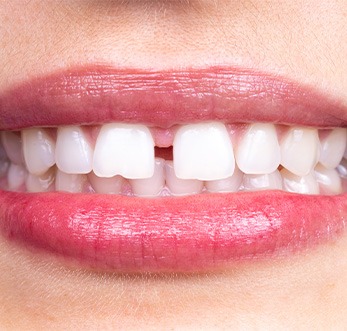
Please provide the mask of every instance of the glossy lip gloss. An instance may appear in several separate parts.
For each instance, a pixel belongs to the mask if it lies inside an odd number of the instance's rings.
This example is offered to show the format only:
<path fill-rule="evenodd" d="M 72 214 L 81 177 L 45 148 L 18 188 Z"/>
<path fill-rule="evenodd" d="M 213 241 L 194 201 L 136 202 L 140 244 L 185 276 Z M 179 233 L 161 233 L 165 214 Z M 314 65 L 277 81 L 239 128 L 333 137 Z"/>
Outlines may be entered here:
<path fill-rule="evenodd" d="M 204 271 L 223 267 L 235 260 L 283 254 L 335 239 L 343 233 L 347 209 L 346 196 L 307 196 L 274 191 L 220 194 L 203 194 L 186 197 L 148 199 L 113 195 L 52 193 L 20 193 L 0 191 L 0 231 L 8 240 L 70 258 L 92 267 L 121 272 Z M 0 129 L 4 130 L 35 126 L 53 126 L 67 124 L 92 124 L 114 121 L 140 122 L 149 125 L 168 127 L 175 124 L 211 119 L 232 122 L 264 121 L 319 126 L 344 126 L 347 112 L 339 102 L 323 96 L 318 92 L 287 80 L 248 70 L 221 68 L 198 69 L 181 72 L 147 72 L 135 70 L 117 70 L 109 67 L 91 66 L 62 72 L 25 83 L 0 95 Z"/>

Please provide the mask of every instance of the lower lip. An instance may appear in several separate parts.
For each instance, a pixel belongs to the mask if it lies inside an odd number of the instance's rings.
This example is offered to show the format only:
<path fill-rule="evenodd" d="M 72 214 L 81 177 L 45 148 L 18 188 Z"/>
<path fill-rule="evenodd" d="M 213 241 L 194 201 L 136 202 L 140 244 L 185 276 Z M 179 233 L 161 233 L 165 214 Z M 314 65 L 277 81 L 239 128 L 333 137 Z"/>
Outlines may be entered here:
<path fill-rule="evenodd" d="M 347 211 L 347 202 L 346 195 L 332 196 L 311 196 L 272 191 L 223 194 L 203 194 L 189 197 L 148 199 L 107 195 L 88 195 L 57 193 L 33 194 L 0 191 L 0 230 L 7 239 L 16 242 L 77 261 L 94 268 L 123 272 L 204 271 L 223 267 L 235 260 L 268 257 L 290 253 L 336 239 L 343 233 Z"/>

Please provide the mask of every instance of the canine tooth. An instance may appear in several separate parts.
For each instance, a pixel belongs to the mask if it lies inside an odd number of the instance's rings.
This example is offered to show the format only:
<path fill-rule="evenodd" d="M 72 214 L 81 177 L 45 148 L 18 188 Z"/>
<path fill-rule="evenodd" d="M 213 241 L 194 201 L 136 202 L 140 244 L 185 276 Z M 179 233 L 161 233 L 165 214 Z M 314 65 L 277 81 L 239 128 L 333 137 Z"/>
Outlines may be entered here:
<path fill-rule="evenodd" d="M 22 143 L 21 136 L 14 133 L 15 132 L 7 131 L 3 131 L 1 137 L 2 135 L 2 143 L 8 157 L 11 161 L 12 163 L 17 164 L 22 164 L 24 163 L 24 159 L 22 151 Z"/>
<path fill-rule="evenodd" d="M 21 188 L 25 182 L 27 174 L 27 172 L 24 166 L 15 164 L 12 163 L 9 168 L 7 177 L 9 190 L 16 190 L 21 189 Z"/>
<path fill-rule="evenodd" d="M 321 152 L 319 162 L 326 168 L 333 169 L 337 167 L 343 158 L 347 143 L 347 130 L 344 128 L 338 128 L 331 130 L 328 135 L 321 140 Z"/>
<path fill-rule="evenodd" d="M 249 174 L 269 174 L 274 172 L 279 166 L 281 159 L 281 155 L 280 148 L 277 137 L 276 129 L 273 124 L 261 123 L 250 124 L 246 132 L 240 140 L 236 148 L 235 156 L 236 158 L 236 162 L 242 172 Z"/>
<path fill-rule="evenodd" d="M 224 124 L 217 122 L 210 122 L 206 123 L 193 124 L 181 126 L 176 133 L 173 145 L 173 159 L 176 176 L 181 179 L 217 180 L 226 178 L 232 176 L 235 168 L 235 160 L 231 140 Z"/>
<path fill-rule="evenodd" d="M 75 126 L 70 126 L 66 127 L 62 127 L 58 128 L 57 137 L 56 148 L 56 152 L 55 154 L 57 167 L 63 172 L 67 174 L 86 174 L 92 171 L 93 149 L 87 139 L 81 127 Z"/>
<path fill-rule="evenodd" d="M 210 181 L 206 181 L 205 184 L 206 189 L 210 192 L 237 192 L 239 189 L 241 185 L 243 178 L 243 174 L 236 165 L 233 175 L 227 178 L 219 180 Z"/>
<path fill-rule="evenodd" d="M 333 195 L 342 193 L 342 182 L 340 177 L 338 173 L 335 169 L 328 169 L 323 166 L 324 165 L 319 164 L 315 167 L 314 171 L 316 179 L 319 185 L 321 194 Z"/>
<path fill-rule="evenodd" d="M 181 179 L 176 176 L 172 161 L 166 161 L 165 166 L 166 184 L 173 196 L 174 195 L 179 196 L 197 194 L 201 192 L 203 188 L 203 182 L 199 180 L 191 179 Z"/>
<path fill-rule="evenodd" d="M 22 131 L 23 151 L 26 166 L 29 172 L 33 174 L 38 175 L 44 174 L 47 170 L 55 164 L 55 142 L 48 134 L 44 129 L 40 128 L 33 128 L 31 129 L 26 129 Z"/>
<path fill-rule="evenodd" d="M 135 179 L 149 178 L 153 176 L 155 163 L 154 152 L 154 142 L 151 134 L 149 130 L 146 126 L 142 125 L 126 124 L 115 123 L 105 125 L 102 127 L 96 142 L 93 165 L 93 170 L 96 175 L 100 177 L 112 177 L 116 175 L 120 175 L 126 178 Z"/>
<path fill-rule="evenodd" d="M 280 143 L 281 149 L 281 162 L 282 166 L 294 174 L 303 177 L 309 174 L 313 169 L 317 163 L 319 158 L 319 141 L 317 129 L 295 127 L 289 129 Z"/>
<path fill-rule="evenodd" d="M 155 168 L 153 176 L 151 178 L 143 179 L 138 179 L 130 180 L 131 185 L 133 193 L 137 196 L 149 197 L 153 197 L 157 196 L 165 185 L 165 180 L 164 169 L 165 161 L 164 159 L 156 158 L 155 161 Z"/>
<path fill-rule="evenodd" d="M 92 186 L 96 193 L 103 194 L 118 194 L 121 192 L 123 183 L 124 183 L 124 178 L 118 175 L 113 177 L 108 178 L 100 177 L 96 176 L 92 171 L 88 176 L 88 178 Z"/>
<path fill-rule="evenodd" d="M 280 173 L 277 169 L 275 171 L 269 174 L 265 174 L 255 175 L 245 174 L 244 176 L 243 185 L 243 189 L 247 191 L 268 190 L 281 190 L 282 188 L 282 178 Z"/>
<path fill-rule="evenodd" d="M 74 193 L 84 192 L 87 184 L 87 176 L 82 174 L 68 174 L 63 172 L 57 169 L 55 183 L 55 187 L 57 191 L 64 191 Z"/>
<path fill-rule="evenodd" d="M 283 182 L 283 189 L 290 192 L 304 194 L 319 194 L 319 186 L 317 182 L 313 173 L 311 171 L 308 175 L 302 176 L 298 176 L 283 168 L 280 172 L 282 176 Z"/>
<path fill-rule="evenodd" d="M 39 176 L 29 173 L 26 179 L 26 183 L 27 191 L 32 192 L 42 192 L 53 191 L 54 189 L 55 172 L 53 169 L 49 169 L 45 174 Z"/>

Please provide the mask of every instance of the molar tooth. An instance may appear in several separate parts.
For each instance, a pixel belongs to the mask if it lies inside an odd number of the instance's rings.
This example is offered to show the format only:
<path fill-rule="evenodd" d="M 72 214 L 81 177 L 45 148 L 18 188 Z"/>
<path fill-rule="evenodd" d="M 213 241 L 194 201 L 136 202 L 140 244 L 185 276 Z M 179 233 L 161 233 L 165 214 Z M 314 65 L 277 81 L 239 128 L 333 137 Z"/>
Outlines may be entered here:
<path fill-rule="evenodd" d="M 216 180 L 223 179 L 232 176 L 235 168 L 235 160 L 231 140 L 224 124 L 217 122 L 204 123 L 185 125 L 179 128 L 175 136 L 173 146 L 173 159 L 175 172 L 177 177 L 183 179 Z"/>
<path fill-rule="evenodd" d="M 188 195 L 197 194 L 201 192 L 203 188 L 203 182 L 199 180 L 191 179 L 181 179 L 176 176 L 172 161 L 166 161 L 165 166 L 166 184 L 170 191 L 172 195 L 181 196 Z"/>
<path fill-rule="evenodd" d="M 321 152 L 319 162 L 326 168 L 333 169 L 337 167 L 343 158 L 347 143 L 347 129 L 343 128 L 337 128 L 330 131 L 328 135 L 321 139 Z"/>
<path fill-rule="evenodd" d="M 281 162 L 282 166 L 294 174 L 303 177 L 309 174 L 313 169 L 317 163 L 319 158 L 319 141 L 317 129 L 294 127 L 289 129 L 280 143 L 281 149 Z"/>
<path fill-rule="evenodd" d="M 153 197 L 157 196 L 165 185 L 165 177 L 164 172 L 165 160 L 160 158 L 155 158 L 155 168 L 153 176 L 151 178 L 143 179 L 138 179 L 130 180 L 131 185 L 133 193 L 137 196 L 148 197 Z"/>
<path fill-rule="evenodd" d="M 30 129 L 26 129 L 22 131 L 23 148 L 23 152 L 26 165 L 29 172 L 36 175 L 40 175 L 44 174 L 47 170 L 55 164 L 55 142 L 48 134 L 44 129 L 40 128 L 34 128 Z"/>
<path fill-rule="evenodd" d="M 136 179 L 149 178 L 153 176 L 155 163 L 154 152 L 154 142 L 151 134 L 148 128 L 143 125 L 127 124 L 115 123 L 104 125 L 101 129 L 96 142 L 93 165 L 93 169 L 95 174 L 100 177 L 112 177 L 116 175 L 120 175 L 129 179 Z"/>
<path fill-rule="evenodd" d="M 282 190 L 282 178 L 280 173 L 277 169 L 275 171 L 269 174 L 265 174 L 255 175 L 245 174 L 244 176 L 243 185 L 243 189 L 247 191 L 268 190 Z"/>
<path fill-rule="evenodd" d="M 282 176 L 283 182 L 283 189 L 290 192 L 304 194 L 319 194 L 319 186 L 317 182 L 313 173 L 311 171 L 308 175 L 302 176 L 298 176 L 283 168 L 280 172 Z"/>
<path fill-rule="evenodd" d="M 1 136 L 2 140 L 2 143 L 8 157 L 11 161 L 12 163 L 17 164 L 22 164 L 24 163 L 24 159 L 22 151 L 22 143 L 21 136 L 10 131 L 3 131 Z"/>
<path fill-rule="evenodd" d="M 26 183 L 27 191 L 32 192 L 44 192 L 53 191 L 54 189 L 55 172 L 54 168 L 53 168 L 49 170 L 44 174 L 38 176 L 33 174 L 29 173 L 26 179 Z"/>
<path fill-rule="evenodd" d="M 96 193 L 103 194 L 120 194 L 121 192 L 124 181 L 124 178 L 118 175 L 110 178 L 100 177 L 96 176 L 92 171 L 88 176 L 88 178 L 92 186 Z"/>
<path fill-rule="evenodd" d="M 274 172 L 279 166 L 281 159 L 281 155 L 280 148 L 277 137 L 276 129 L 273 124 L 263 123 L 256 123 L 250 125 L 236 147 L 236 154 L 235 152 L 236 161 L 241 171 L 247 174 L 269 174 Z"/>
<path fill-rule="evenodd" d="M 314 171 L 316 179 L 319 185 L 321 194 L 331 195 L 340 194 L 342 193 L 342 182 L 340 177 L 338 173 L 335 169 L 328 169 L 323 166 L 324 165 L 319 164 L 315 167 Z"/>
<path fill-rule="evenodd" d="M 233 175 L 227 178 L 219 180 L 207 181 L 205 182 L 205 186 L 208 191 L 211 192 L 237 192 L 239 189 L 241 185 L 243 178 L 243 174 L 236 165 Z"/>
<path fill-rule="evenodd" d="M 58 168 L 63 172 L 67 174 L 86 174 L 92 171 L 92 167 L 93 153 L 93 149 L 87 139 L 81 127 L 75 126 L 70 126 L 68 127 L 62 127 L 58 128 L 57 136 L 56 151 L 56 163 Z"/>
<path fill-rule="evenodd" d="M 7 176 L 9 190 L 15 191 L 16 190 L 21 190 L 23 185 L 25 184 L 26 177 L 27 175 L 27 171 L 23 165 L 14 164 L 12 163 L 9 168 Z"/>
<path fill-rule="evenodd" d="M 55 186 L 56 190 L 59 191 L 64 191 L 74 193 L 78 193 L 86 191 L 87 181 L 87 176 L 82 174 L 68 174 L 63 172 L 58 169 L 56 173 Z"/>

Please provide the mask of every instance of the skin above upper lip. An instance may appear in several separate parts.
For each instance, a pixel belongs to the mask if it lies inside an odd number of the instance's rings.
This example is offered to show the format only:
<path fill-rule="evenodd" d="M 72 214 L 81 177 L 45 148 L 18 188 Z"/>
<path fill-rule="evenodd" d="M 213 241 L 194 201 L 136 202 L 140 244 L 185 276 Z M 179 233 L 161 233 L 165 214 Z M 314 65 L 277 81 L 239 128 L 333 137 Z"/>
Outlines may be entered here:
<path fill-rule="evenodd" d="M 52 193 L 20 193 L 0 191 L 0 230 L 7 239 L 30 247 L 64 256 L 93 267 L 122 272 L 200 271 L 220 268 L 242 258 L 255 258 L 291 252 L 335 239 L 343 233 L 347 211 L 346 195 L 330 196 L 307 196 L 273 191 L 221 194 L 203 194 L 187 197 L 148 199 L 112 195 Z M 109 67 L 90 66 L 83 68 L 71 69 L 27 82 L 0 95 L 0 130 L 18 129 L 33 126 L 54 126 L 66 124 L 92 124 L 113 121 L 127 121 L 162 127 L 169 127 L 175 124 L 214 119 L 229 122 L 246 122 L 263 121 L 325 127 L 346 126 L 345 110 L 340 102 L 332 99 L 313 89 L 285 79 L 249 70 L 222 68 L 197 69 L 184 71 L 148 72 L 137 70 L 119 70 Z"/>

